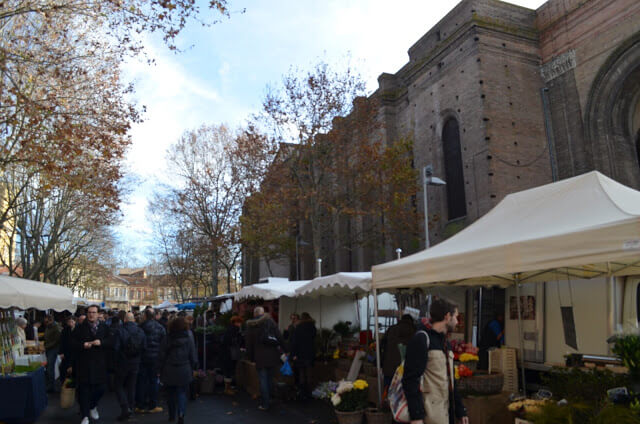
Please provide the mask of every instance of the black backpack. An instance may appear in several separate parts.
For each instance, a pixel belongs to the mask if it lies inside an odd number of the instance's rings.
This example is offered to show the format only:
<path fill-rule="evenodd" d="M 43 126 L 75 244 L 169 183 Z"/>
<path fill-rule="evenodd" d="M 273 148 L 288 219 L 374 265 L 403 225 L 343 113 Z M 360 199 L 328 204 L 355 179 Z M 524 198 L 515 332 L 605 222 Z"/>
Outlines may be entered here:
<path fill-rule="evenodd" d="M 136 357 L 142 354 L 144 341 L 144 334 L 141 329 L 137 329 L 138 331 L 129 332 L 124 326 L 121 330 L 125 332 L 128 336 L 123 346 L 123 352 L 126 357 L 131 358 Z"/>
<path fill-rule="evenodd" d="M 268 322 L 264 322 L 261 337 L 261 341 L 263 345 L 276 347 L 280 345 L 279 340 L 277 336 L 276 327 Z"/>

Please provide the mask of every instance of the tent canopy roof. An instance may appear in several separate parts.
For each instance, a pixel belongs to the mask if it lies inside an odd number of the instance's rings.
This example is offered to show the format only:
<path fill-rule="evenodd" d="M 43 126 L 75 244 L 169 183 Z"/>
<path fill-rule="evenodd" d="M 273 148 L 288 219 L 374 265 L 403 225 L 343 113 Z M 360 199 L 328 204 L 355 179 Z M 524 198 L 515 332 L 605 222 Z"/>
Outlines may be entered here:
<path fill-rule="evenodd" d="M 489 285 L 510 285 L 518 274 L 521 282 L 530 282 L 572 278 L 590 278 L 602 275 L 629 275 L 640 274 L 640 193 L 594 171 L 586 174 L 506 196 L 498 205 L 473 224 L 449 239 L 431 248 L 403 258 L 373 267 L 373 287 L 380 289 L 414 287 L 430 284 Z"/>
<path fill-rule="evenodd" d="M 277 299 L 281 297 L 296 297 L 295 290 L 309 282 L 308 280 L 304 281 L 290 281 L 285 278 L 277 278 L 279 279 L 274 279 L 267 283 L 259 283 L 246 286 L 239 291 L 234 296 L 235 300 L 239 301 L 250 298 L 261 298 L 265 300 L 270 300 Z"/>
<path fill-rule="evenodd" d="M 295 290 L 296 296 L 308 296 L 312 297 L 327 296 L 350 296 L 363 294 L 371 291 L 371 272 L 340 272 L 335 274 L 316 278 Z"/>
<path fill-rule="evenodd" d="M 73 312 L 76 310 L 73 293 L 69 288 L 52 284 L 39 282 L 10 276 L 0 276 L 0 308 L 6 309 L 11 308 L 17 308 L 23 310 L 34 308 L 41 310 L 52 309 L 58 312 L 66 310 Z"/>

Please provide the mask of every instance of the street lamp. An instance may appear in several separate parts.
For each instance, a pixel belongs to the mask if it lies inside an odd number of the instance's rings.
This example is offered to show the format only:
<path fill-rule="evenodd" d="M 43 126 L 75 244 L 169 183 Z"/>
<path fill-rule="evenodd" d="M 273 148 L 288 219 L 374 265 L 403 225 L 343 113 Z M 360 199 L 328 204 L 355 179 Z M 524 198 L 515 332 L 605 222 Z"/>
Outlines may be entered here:
<path fill-rule="evenodd" d="M 425 237 L 425 249 L 428 249 L 430 247 L 429 238 L 428 215 L 428 205 L 427 186 L 430 185 L 437 186 L 441 186 L 446 185 L 445 181 L 437 177 L 433 177 L 433 169 L 432 165 L 428 165 L 423 168 L 423 191 L 424 203 Z"/>
<path fill-rule="evenodd" d="M 397 259 L 400 259 L 401 258 L 402 250 L 401 248 L 397 248 L 396 247 L 395 252 L 397 256 Z"/>

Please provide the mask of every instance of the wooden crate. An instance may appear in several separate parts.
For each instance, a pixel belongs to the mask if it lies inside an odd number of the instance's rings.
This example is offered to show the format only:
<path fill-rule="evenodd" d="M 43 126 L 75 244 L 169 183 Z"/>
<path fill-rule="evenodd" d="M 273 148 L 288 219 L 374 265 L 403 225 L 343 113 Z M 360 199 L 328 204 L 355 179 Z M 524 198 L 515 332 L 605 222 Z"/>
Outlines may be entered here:
<path fill-rule="evenodd" d="M 504 376 L 503 391 L 510 392 L 518 392 L 518 378 L 517 357 L 517 353 L 516 349 L 503 347 L 504 348 L 489 351 L 489 371 L 500 371 Z"/>

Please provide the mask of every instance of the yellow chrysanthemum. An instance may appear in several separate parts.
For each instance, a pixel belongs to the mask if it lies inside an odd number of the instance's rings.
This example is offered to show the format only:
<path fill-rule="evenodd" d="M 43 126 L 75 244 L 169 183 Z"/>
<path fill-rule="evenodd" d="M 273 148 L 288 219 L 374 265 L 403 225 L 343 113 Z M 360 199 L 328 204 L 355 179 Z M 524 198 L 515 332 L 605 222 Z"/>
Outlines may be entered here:
<path fill-rule="evenodd" d="M 366 389 L 368 387 L 368 383 L 364 380 L 358 379 L 360 380 L 356 380 L 353 384 L 353 386 L 355 389 L 362 390 Z"/>

